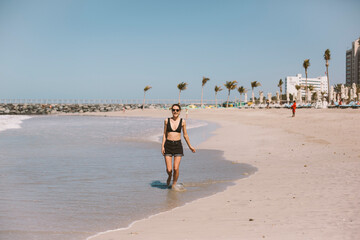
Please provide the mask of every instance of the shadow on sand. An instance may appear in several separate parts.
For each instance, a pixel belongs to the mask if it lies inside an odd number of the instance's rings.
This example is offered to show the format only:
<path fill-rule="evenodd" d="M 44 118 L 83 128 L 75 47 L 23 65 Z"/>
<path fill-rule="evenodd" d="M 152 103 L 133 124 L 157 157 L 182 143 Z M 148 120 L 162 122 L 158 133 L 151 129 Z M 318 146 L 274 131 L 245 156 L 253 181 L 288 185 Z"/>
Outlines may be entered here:
<path fill-rule="evenodd" d="M 150 183 L 151 187 L 162 189 L 170 189 L 171 187 L 172 186 L 167 186 L 166 183 L 164 183 L 158 180 L 156 180 Z"/>

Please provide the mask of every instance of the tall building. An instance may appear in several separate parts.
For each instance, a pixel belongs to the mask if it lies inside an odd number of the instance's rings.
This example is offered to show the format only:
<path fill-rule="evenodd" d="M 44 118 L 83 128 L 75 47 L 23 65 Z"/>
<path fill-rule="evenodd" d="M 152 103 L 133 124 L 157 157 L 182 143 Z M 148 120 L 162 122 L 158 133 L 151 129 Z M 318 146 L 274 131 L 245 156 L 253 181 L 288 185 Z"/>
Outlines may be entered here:
<path fill-rule="evenodd" d="M 305 86 L 306 84 L 306 77 L 302 77 L 301 73 L 296 75 L 297 76 L 287 76 L 285 79 L 285 92 L 289 92 L 291 94 L 297 94 L 297 91 L 295 87 L 296 85 Z M 313 78 L 307 78 L 307 82 L 308 86 L 313 85 L 314 87 L 314 91 L 326 92 L 326 96 L 328 92 L 327 76 L 319 76 L 321 77 Z M 301 91 L 302 96 L 305 96 L 305 91 L 303 88 Z"/>
<path fill-rule="evenodd" d="M 359 38 L 353 42 L 352 43 L 352 48 L 346 51 L 346 84 L 348 85 L 352 85 L 353 83 L 358 84 L 360 84 L 360 38 Z"/>

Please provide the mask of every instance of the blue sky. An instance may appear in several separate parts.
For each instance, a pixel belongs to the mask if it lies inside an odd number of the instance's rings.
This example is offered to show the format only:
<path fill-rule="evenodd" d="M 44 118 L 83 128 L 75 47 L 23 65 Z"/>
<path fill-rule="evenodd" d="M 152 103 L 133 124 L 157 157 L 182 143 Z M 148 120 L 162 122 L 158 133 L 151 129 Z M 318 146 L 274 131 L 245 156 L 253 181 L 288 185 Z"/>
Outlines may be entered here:
<path fill-rule="evenodd" d="M 351 42 L 360 37 L 360 1 L 355 0 L 299 1 L 248 1 L 186 0 L 180 1 L 162 0 L 113 0 L 80 0 L 76 1 L 64 0 L 55 1 L 47 0 L 0 0 L 0 98 L 11 98 L 132 99 L 142 98 L 144 86 L 149 85 L 153 87 L 147 94 L 147 98 L 176 99 L 178 95 L 177 84 L 183 81 L 189 83 L 188 89 L 182 93 L 182 98 L 199 99 L 201 94 L 201 81 L 203 76 L 211 78 L 204 88 L 204 99 L 214 99 L 214 85 L 222 85 L 227 81 L 237 80 L 239 84 L 250 90 L 250 81 L 259 81 L 263 85 L 256 90 L 275 93 L 279 79 L 299 73 L 304 74 L 303 61 L 309 57 L 311 64 L 308 70 L 309 77 L 317 77 L 325 74 L 324 51 L 329 47 L 332 55 L 329 70 L 331 84 L 345 82 L 345 51 L 351 47 Z M 226 91 L 222 91 L 218 98 L 226 98 Z M 232 97 L 239 93 L 232 91 Z"/>

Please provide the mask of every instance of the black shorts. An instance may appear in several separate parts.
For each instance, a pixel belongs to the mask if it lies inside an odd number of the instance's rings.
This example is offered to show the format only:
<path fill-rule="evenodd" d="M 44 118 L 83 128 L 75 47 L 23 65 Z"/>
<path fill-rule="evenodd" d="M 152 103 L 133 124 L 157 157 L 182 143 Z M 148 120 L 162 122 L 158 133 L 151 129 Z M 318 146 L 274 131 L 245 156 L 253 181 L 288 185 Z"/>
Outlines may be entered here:
<path fill-rule="evenodd" d="M 181 141 L 181 140 L 176 141 L 166 140 L 164 145 L 165 151 L 165 156 L 184 156 L 183 151 L 183 147 Z"/>

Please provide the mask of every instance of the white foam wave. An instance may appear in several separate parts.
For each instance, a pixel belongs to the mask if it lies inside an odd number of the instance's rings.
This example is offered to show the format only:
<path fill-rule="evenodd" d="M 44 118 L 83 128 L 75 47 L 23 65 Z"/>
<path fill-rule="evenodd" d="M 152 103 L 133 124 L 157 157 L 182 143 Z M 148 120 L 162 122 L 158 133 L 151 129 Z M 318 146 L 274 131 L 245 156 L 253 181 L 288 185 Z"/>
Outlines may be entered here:
<path fill-rule="evenodd" d="M 21 124 L 24 120 L 32 118 L 30 116 L 26 116 L 10 115 L 0 115 L 0 132 L 3 131 L 10 129 L 17 129 L 21 128 Z"/>

